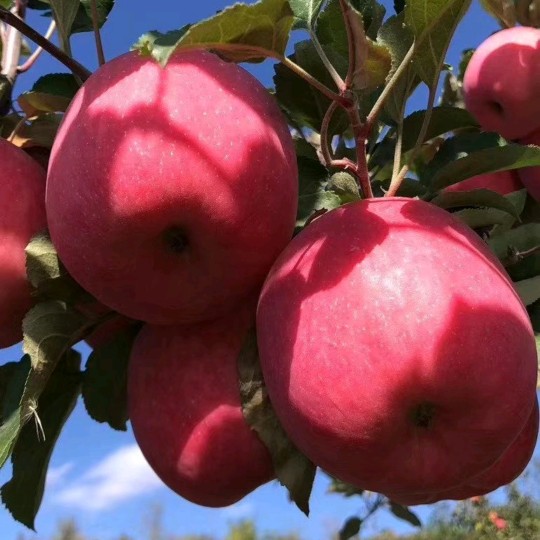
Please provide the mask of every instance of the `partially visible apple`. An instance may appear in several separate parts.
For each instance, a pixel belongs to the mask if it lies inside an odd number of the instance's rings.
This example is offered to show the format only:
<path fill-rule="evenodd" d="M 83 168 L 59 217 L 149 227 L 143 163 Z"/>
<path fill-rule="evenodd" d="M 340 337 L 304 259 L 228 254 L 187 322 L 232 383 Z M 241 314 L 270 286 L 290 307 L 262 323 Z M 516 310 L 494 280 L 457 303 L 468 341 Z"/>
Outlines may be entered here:
<path fill-rule="evenodd" d="M 16 344 L 22 337 L 22 320 L 26 312 L 31 306 L 31 289 L 26 277 L 26 265 L 25 248 L 33 235 L 46 228 L 45 203 L 45 171 L 30 157 L 23 151 L 4 139 L 0 139 L 0 199 L 1 203 L 0 220 L 0 349 Z"/>
<path fill-rule="evenodd" d="M 522 430 L 530 414 L 537 382 L 537 357 L 535 340 L 529 317 L 504 268 L 476 234 L 449 213 L 424 201 L 400 198 L 382 198 L 351 203 L 322 215 L 294 238 L 275 263 L 264 286 L 258 305 L 257 326 L 261 364 L 271 402 L 288 435 L 301 451 L 326 472 L 360 488 L 383 493 L 436 492 L 455 488 L 494 464 Z"/>
<path fill-rule="evenodd" d="M 135 437 L 148 462 L 165 484 L 181 496 L 199 505 L 218 507 L 232 504 L 275 476 L 269 453 L 254 431 L 245 422 L 241 408 L 237 367 L 237 359 L 249 328 L 254 322 L 253 309 L 231 314 L 225 318 L 195 326 L 144 326 L 135 341 L 128 370 L 128 409 Z"/>
<path fill-rule="evenodd" d="M 276 103 L 261 83 L 237 64 L 226 62 L 210 52 L 191 50 L 175 53 L 164 69 L 152 59 L 133 52 L 118 57 L 96 71 L 76 95 L 62 123 L 52 149 L 48 173 L 46 202 L 50 233 L 60 257 L 72 276 L 98 300 L 128 317 L 157 324 L 191 323 L 217 318 L 239 305 L 261 285 L 273 261 L 292 237 L 296 216 L 298 186 L 296 156 L 288 126 Z"/>
<path fill-rule="evenodd" d="M 525 469 L 532 457 L 537 442 L 539 427 L 539 410 L 537 398 L 534 405 L 528 421 L 520 434 L 498 461 L 486 470 L 467 481 L 464 485 L 445 492 L 409 494 L 388 494 L 387 496 L 395 502 L 406 505 L 429 504 L 446 499 L 461 500 L 484 495 L 493 491 L 500 487 L 508 484 L 517 478 Z"/>
<path fill-rule="evenodd" d="M 481 189 L 488 189 L 496 192 L 502 195 L 506 195 L 524 188 L 520 180 L 517 170 L 506 170 L 474 176 L 465 180 L 444 188 L 444 192 L 460 192 Z"/>
<path fill-rule="evenodd" d="M 470 61 L 466 70 L 463 83 L 465 104 L 470 113 L 474 116 L 484 130 L 497 132 L 507 139 L 512 140 L 521 138 L 540 128 L 540 101 L 538 97 L 540 89 L 540 72 L 537 68 L 540 62 L 540 30 L 532 27 L 514 27 L 502 30 L 490 36 L 477 48 Z"/>

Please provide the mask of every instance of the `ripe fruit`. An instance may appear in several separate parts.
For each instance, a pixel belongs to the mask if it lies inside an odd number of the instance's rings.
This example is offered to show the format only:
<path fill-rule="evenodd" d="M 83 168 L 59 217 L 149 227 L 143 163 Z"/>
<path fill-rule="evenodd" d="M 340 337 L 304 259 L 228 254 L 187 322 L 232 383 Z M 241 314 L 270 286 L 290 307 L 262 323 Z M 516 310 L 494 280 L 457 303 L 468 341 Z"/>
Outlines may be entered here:
<path fill-rule="evenodd" d="M 47 183 L 47 210 L 51 237 L 65 266 L 77 281 L 100 301 L 128 317 L 158 324 L 185 323 L 215 318 L 239 304 L 261 285 L 273 261 L 293 235 L 297 203 L 297 173 L 295 152 L 288 127 L 278 107 L 262 85 L 242 68 L 203 51 L 184 51 L 174 56 L 164 69 L 151 59 L 132 52 L 111 61 L 94 73 L 76 96 L 62 124 L 52 150 Z"/>
<path fill-rule="evenodd" d="M 256 434 L 245 422 L 241 408 L 236 361 L 254 315 L 245 310 L 215 321 L 194 326 L 145 326 L 136 338 L 128 371 L 128 409 L 135 437 L 144 455 L 157 474 L 176 493 L 197 504 L 214 507 L 231 505 L 274 476 L 270 455 Z"/>
<path fill-rule="evenodd" d="M 538 99 L 538 93 L 540 89 L 540 74 L 536 67 L 540 61 L 540 30 L 529 27 L 514 27 L 497 32 L 488 38 L 477 48 L 470 61 L 466 70 L 463 83 L 465 103 L 468 110 L 476 119 L 484 130 L 497 132 L 509 140 L 521 138 L 540 128 L 540 103 Z"/>
<path fill-rule="evenodd" d="M 525 426 L 516 439 L 504 453 L 498 461 L 486 470 L 470 479 L 463 485 L 448 491 L 435 493 L 388 495 L 392 500 L 404 505 L 431 504 L 440 500 L 449 499 L 461 500 L 484 495 L 493 491 L 500 487 L 508 484 L 517 478 L 523 471 L 531 459 L 536 445 L 539 427 L 539 412 L 537 399 L 535 399 L 534 406 Z"/>
<path fill-rule="evenodd" d="M 4 139 L 0 139 L 0 157 L 1 169 L 0 198 L 2 205 L 0 218 L 0 348 L 8 347 L 18 342 L 22 337 L 21 323 L 26 312 L 31 306 L 30 286 L 26 279 L 25 248 L 32 236 L 46 227 L 45 204 L 45 171 L 21 150 Z"/>
<path fill-rule="evenodd" d="M 480 189 L 489 189 L 502 195 L 506 195 L 523 188 L 516 170 L 507 170 L 488 174 L 478 175 L 452 185 L 445 188 L 444 192 L 459 192 Z"/>
<path fill-rule="evenodd" d="M 478 236 L 448 213 L 424 201 L 386 197 L 349 204 L 321 216 L 292 240 L 273 266 L 259 299 L 257 326 L 261 363 L 271 402 L 284 427 L 296 446 L 329 474 L 361 488 L 383 493 L 434 492 L 454 488 L 495 463 L 522 429 L 528 417 L 536 391 L 537 363 L 535 340 L 527 313 L 502 266 Z"/>
<path fill-rule="evenodd" d="M 540 167 L 525 167 L 517 170 L 521 181 L 527 190 L 527 191 L 535 200 L 540 202 Z M 519 142 L 526 145 L 540 145 L 540 129 L 526 137 L 522 138 Z"/>

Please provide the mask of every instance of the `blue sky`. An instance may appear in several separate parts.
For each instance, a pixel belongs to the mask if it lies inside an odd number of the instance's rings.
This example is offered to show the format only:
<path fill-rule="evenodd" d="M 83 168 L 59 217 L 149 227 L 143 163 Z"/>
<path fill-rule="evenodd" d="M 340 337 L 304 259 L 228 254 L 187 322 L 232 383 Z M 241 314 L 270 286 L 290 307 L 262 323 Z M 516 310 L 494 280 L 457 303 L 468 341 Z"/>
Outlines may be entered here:
<path fill-rule="evenodd" d="M 0 536 L 2 540 L 15 539 L 22 531 L 30 538 L 50 538 L 59 519 L 74 516 L 88 535 L 99 540 L 113 539 L 123 532 L 142 538 L 145 523 L 155 505 L 162 506 L 165 528 L 174 534 L 205 533 L 223 536 L 228 524 L 242 518 L 254 518 L 263 530 L 297 531 L 310 540 L 327 540 L 346 518 L 359 510 L 359 502 L 325 494 L 327 482 L 323 476 L 318 478 L 312 499 L 312 515 L 308 520 L 289 502 L 283 489 L 273 483 L 261 488 L 232 507 L 221 509 L 204 509 L 184 501 L 163 487 L 144 461 L 135 444 L 131 433 L 115 432 L 90 420 L 80 402 L 63 432 L 52 459 L 43 505 L 36 521 L 38 535 L 34 536 L 15 523 L 4 509 L 0 508 Z M 227 5 L 224 1 L 199 0 L 195 2 L 180 2 L 176 0 L 164 0 L 149 4 L 140 0 L 117 0 L 117 4 L 103 32 L 106 57 L 110 59 L 128 50 L 141 34 L 151 29 L 170 30 L 209 16 Z M 476 46 L 497 28 L 495 22 L 482 12 L 477 1 L 460 27 L 448 57 L 449 63 L 456 64 L 462 49 Z M 47 55 L 42 55 L 35 67 L 19 79 L 17 91 L 27 90 L 40 75 L 66 69 Z M 75 57 L 92 70 L 96 68 L 96 58 L 92 37 L 78 35 L 73 40 Z M 373 532 L 386 528 L 403 531 L 412 529 L 383 512 L 372 521 L 368 531 Z M 270 62 L 250 68 L 267 86 L 271 84 L 272 70 Z M 18 358 L 21 349 L 14 347 L 0 353 L 0 364 Z M 44 33 L 47 21 L 33 14 L 28 21 Z M 410 111 L 423 107 L 423 94 L 419 93 L 411 104 Z M 0 485 L 9 478 L 10 470 L 7 466 L 0 474 Z M 424 518 L 429 515 L 430 509 L 420 507 L 417 512 Z M 393 2 L 383 2 L 391 12 Z M 88 349 L 82 346 L 81 351 L 88 354 Z"/>

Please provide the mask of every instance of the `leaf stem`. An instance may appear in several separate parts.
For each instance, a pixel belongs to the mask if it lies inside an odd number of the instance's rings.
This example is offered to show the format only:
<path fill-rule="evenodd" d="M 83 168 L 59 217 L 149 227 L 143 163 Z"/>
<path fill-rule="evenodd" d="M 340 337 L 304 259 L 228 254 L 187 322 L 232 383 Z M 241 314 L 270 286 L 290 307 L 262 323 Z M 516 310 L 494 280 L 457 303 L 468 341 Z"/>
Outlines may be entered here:
<path fill-rule="evenodd" d="M 98 58 L 99 65 L 102 66 L 106 62 L 101 38 L 99 25 L 97 5 L 97 0 L 91 0 L 90 5 L 91 5 L 92 21 L 97 54 Z"/>
<path fill-rule="evenodd" d="M 44 37 L 18 17 L 6 9 L 0 6 L 0 20 L 17 30 L 54 57 L 62 63 L 84 82 L 92 73 L 78 62 L 66 54 L 50 41 Z"/>
<path fill-rule="evenodd" d="M 340 92 L 342 92 L 346 89 L 346 84 L 333 65 L 330 61 L 318 39 L 315 33 L 310 29 L 309 33 L 313 44 L 319 56 L 325 67 L 329 73 L 337 87 Z"/>

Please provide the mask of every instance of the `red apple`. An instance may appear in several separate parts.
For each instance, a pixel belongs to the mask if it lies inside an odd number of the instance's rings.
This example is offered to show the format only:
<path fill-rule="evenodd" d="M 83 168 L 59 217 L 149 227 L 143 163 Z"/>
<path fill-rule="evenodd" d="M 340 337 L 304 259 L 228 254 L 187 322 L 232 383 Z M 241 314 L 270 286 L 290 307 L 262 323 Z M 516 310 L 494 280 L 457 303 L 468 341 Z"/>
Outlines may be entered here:
<path fill-rule="evenodd" d="M 297 207 L 297 175 L 296 158 L 288 126 L 275 101 L 255 78 L 242 68 L 208 52 L 191 50 L 177 53 L 164 69 L 151 59 L 132 52 L 111 61 L 94 73 L 75 97 L 60 128 L 52 150 L 47 183 L 47 211 L 51 237 L 65 266 L 77 281 L 102 303 L 129 317 L 157 324 L 187 323 L 216 318 L 238 305 L 261 285 L 273 261 L 292 237 Z"/>
<path fill-rule="evenodd" d="M 197 504 L 213 507 L 227 506 L 237 501 L 274 476 L 270 455 L 256 434 L 245 422 L 241 408 L 236 361 L 249 328 L 254 323 L 253 310 L 245 310 L 215 321 L 194 326 L 145 326 L 136 338 L 128 370 L 128 409 L 135 437 L 146 459 L 164 483 L 181 496 Z"/>
<path fill-rule="evenodd" d="M 506 195 L 524 188 L 521 183 L 518 174 L 516 170 L 506 170 L 487 174 L 477 175 L 447 187 L 443 190 L 446 192 L 460 192 L 481 189 L 489 189 L 502 195 Z"/>
<path fill-rule="evenodd" d="M 540 103 L 538 96 L 540 89 L 540 71 L 536 68 L 540 62 L 540 29 L 528 27 L 515 27 L 502 30 L 489 37 L 477 48 L 470 61 L 466 70 L 463 83 L 465 104 L 470 113 L 474 116 L 484 130 L 496 132 L 510 140 L 521 138 L 540 128 Z"/>
<path fill-rule="evenodd" d="M 494 464 L 517 436 L 527 421 L 536 390 L 537 360 L 535 341 L 528 315 L 505 270 L 483 242 L 473 231 L 444 210 L 420 200 L 385 197 L 348 204 L 321 216 L 295 237 L 277 260 L 268 277 L 259 300 L 257 324 L 261 363 L 271 402 L 287 433 L 302 452 L 328 473 L 358 487 L 382 493 L 433 492 L 454 488 Z"/>
<path fill-rule="evenodd" d="M 540 202 L 540 167 L 525 167 L 517 170 L 520 180 L 529 193 L 536 201 Z M 540 130 L 539 130 L 521 139 L 519 142 L 525 145 L 533 145 L 540 146 Z"/>
<path fill-rule="evenodd" d="M 406 505 L 429 504 L 446 499 L 461 500 L 481 496 L 491 492 L 502 486 L 507 485 L 518 477 L 525 469 L 532 457 L 537 442 L 539 426 L 539 411 L 537 398 L 535 400 L 533 409 L 525 426 L 516 439 L 497 461 L 491 467 L 470 479 L 463 485 L 448 491 L 435 493 L 401 494 L 389 494 L 388 496 L 395 502 Z"/>
<path fill-rule="evenodd" d="M 0 348 L 11 346 L 22 339 L 22 320 L 26 312 L 31 306 L 31 288 L 26 279 L 26 265 L 25 248 L 32 236 L 46 227 L 45 204 L 45 172 L 36 162 L 20 149 L 4 139 L 0 139 L 0 159 L 1 167 L 0 198 L 2 205 L 0 218 Z"/>

